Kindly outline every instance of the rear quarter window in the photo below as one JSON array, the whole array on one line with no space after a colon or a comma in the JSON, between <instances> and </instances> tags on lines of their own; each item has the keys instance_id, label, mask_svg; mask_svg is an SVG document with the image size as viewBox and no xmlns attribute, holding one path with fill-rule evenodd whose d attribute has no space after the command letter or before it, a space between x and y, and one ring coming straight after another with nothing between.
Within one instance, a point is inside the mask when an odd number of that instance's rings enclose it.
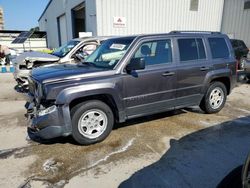
<instances>
[{"instance_id":1,"label":"rear quarter window","mask_svg":"<svg viewBox=\"0 0 250 188\"><path fill-rule=\"evenodd\" d=\"M212 55L213 60L214 59L223 58L229 58L230 55L228 47L224 38L214 37L216 38L208 38L208 40L210 47Z\"/></svg>"}]
</instances>

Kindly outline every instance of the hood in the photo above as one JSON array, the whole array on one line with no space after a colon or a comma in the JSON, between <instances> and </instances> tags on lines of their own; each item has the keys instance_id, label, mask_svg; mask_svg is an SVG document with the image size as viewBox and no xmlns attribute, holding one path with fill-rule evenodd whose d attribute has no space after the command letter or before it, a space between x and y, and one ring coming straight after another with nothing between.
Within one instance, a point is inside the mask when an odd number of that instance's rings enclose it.
<instances>
[{"instance_id":1,"label":"hood","mask_svg":"<svg viewBox=\"0 0 250 188\"><path fill-rule=\"evenodd\" d=\"M40 52L36 52L32 51L33 52L25 52L16 57L15 61L13 62L16 64L20 64L24 63L24 61L25 59L30 61L32 62L36 61L40 61L41 63L41 61L48 62L46 61L54 62L59 61L60 58L54 55L49 54Z\"/></svg>"},{"instance_id":2,"label":"hood","mask_svg":"<svg viewBox=\"0 0 250 188\"><path fill-rule=\"evenodd\" d=\"M83 77L87 77L88 75L86 74L91 73L97 73L95 76L98 76L98 73L103 71L109 70L110 69L98 68L94 67L93 65L83 64L58 64L56 65L40 67L33 69L31 74L34 79L41 83L58 82L56 81L66 80Z\"/></svg>"}]
</instances>

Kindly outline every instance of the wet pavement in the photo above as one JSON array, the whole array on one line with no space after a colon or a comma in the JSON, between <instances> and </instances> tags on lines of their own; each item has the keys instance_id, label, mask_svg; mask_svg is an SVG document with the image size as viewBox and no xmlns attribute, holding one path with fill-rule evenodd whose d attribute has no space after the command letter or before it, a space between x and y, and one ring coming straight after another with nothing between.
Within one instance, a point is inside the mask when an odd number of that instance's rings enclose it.
<instances>
[{"instance_id":1,"label":"wet pavement","mask_svg":"<svg viewBox=\"0 0 250 188\"><path fill-rule=\"evenodd\" d=\"M234 169L243 164L248 152L250 152L250 84L240 84L229 97L225 107L219 114L206 115L197 107L183 109L131 120L125 123L116 125L109 137L103 142L89 146L80 146L70 137L57 139L41 143L27 140L26 127L26 121L24 117L25 110L23 106L25 102L23 94L14 91L15 83L11 74L0 75L0 84L4 83L5 90L1 91L0 100L0 187L101 187L111 188L116 187L186 187L216 187L224 177Z\"/></svg>"}]
</instances>

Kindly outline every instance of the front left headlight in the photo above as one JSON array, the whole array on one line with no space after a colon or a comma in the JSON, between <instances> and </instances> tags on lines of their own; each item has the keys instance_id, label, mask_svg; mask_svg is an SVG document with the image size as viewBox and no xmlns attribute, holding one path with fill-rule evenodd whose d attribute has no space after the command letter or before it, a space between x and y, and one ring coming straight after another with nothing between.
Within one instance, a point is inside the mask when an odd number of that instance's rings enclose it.
<instances>
[{"instance_id":1,"label":"front left headlight","mask_svg":"<svg viewBox=\"0 0 250 188\"><path fill-rule=\"evenodd\" d=\"M50 107L40 111L38 113L39 116L43 116L51 113L57 110L55 109L57 108L56 105L54 105Z\"/></svg>"}]
</instances>

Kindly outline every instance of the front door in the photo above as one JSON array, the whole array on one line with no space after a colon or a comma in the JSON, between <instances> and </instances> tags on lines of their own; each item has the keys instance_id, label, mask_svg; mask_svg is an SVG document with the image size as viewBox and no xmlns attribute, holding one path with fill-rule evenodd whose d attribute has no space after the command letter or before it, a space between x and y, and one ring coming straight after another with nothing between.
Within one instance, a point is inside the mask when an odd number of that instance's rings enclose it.
<instances>
[{"instance_id":1,"label":"front door","mask_svg":"<svg viewBox=\"0 0 250 188\"><path fill-rule=\"evenodd\" d=\"M172 54L172 43L170 39L164 39L162 40L158 40L148 41L142 42L138 49L136 51L132 58L142 58L146 61L146 66L144 70L138 70L124 75L123 83L125 96L124 95L124 100L126 107L126 114L128 118L136 117L157 112L164 111L168 109L172 109L174 106L176 79L175 65Z\"/></svg>"}]
</instances>

